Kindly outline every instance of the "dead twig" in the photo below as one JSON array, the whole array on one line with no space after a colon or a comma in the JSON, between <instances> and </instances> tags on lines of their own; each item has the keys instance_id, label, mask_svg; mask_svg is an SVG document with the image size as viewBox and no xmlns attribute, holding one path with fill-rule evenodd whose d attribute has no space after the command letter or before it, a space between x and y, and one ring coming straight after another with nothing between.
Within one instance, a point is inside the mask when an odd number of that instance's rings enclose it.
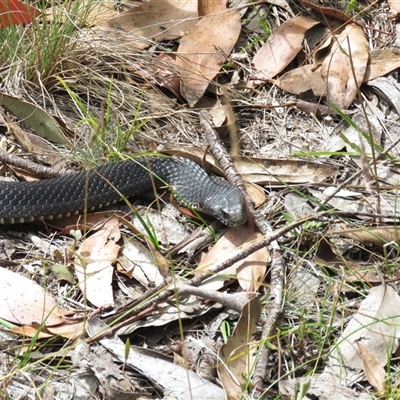
<instances>
[{"instance_id":1,"label":"dead twig","mask_svg":"<svg viewBox=\"0 0 400 400\"><path fill-rule=\"evenodd\" d=\"M210 117L207 111L203 110L199 112L200 124L204 131L212 153L224 171L226 177L229 182L239 187L246 199L246 205L249 212L254 219L256 225L264 236L268 237L268 233L272 232L272 229L266 221L255 211L252 200L248 196L241 178L235 167L232 159L225 149L210 123ZM262 331L264 337L270 337L274 335L279 321L282 314L282 307L284 276L284 267L283 258L279 246L275 240L272 240L267 243L272 258L271 275L270 308L267 319L263 323ZM256 388L262 388L264 379L267 372L267 361L269 357L270 351L267 347L264 347L258 360L253 379L253 383Z\"/></svg>"},{"instance_id":2,"label":"dead twig","mask_svg":"<svg viewBox=\"0 0 400 400\"><path fill-rule=\"evenodd\" d=\"M9 165L22 169L31 173L38 177L43 178L56 178L65 175L65 174L74 171L58 171L52 168L44 166L28 160L16 155L10 154L1 150L0 151L0 162Z\"/></svg>"}]
</instances>

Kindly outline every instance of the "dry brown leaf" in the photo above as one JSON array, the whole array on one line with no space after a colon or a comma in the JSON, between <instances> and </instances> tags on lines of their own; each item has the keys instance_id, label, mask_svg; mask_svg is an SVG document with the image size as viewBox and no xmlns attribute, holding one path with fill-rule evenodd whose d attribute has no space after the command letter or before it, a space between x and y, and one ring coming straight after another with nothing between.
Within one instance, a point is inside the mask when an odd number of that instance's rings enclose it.
<instances>
[{"instance_id":1,"label":"dry brown leaf","mask_svg":"<svg viewBox=\"0 0 400 400\"><path fill-rule=\"evenodd\" d=\"M300 67L289 71L280 78L273 83L284 91L294 94L299 95L308 91L311 90L314 96L318 97L324 95L326 91L326 85L324 80L322 77L319 69L313 71L313 66L309 64Z\"/></svg>"},{"instance_id":2,"label":"dry brown leaf","mask_svg":"<svg viewBox=\"0 0 400 400\"><path fill-rule=\"evenodd\" d=\"M229 105L222 102L220 97L212 98L204 96L196 103L194 110L199 111L205 108L209 113L212 120L213 125L215 128L223 126L229 115L230 110Z\"/></svg>"},{"instance_id":3,"label":"dry brown leaf","mask_svg":"<svg viewBox=\"0 0 400 400\"><path fill-rule=\"evenodd\" d=\"M400 68L400 51L397 49L382 49L378 50L374 50L370 52L370 58L364 78L364 82L383 76L391 72L396 69Z\"/></svg>"},{"instance_id":4,"label":"dry brown leaf","mask_svg":"<svg viewBox=\"0 0 400 400\"><path fill-rule=\"evenodd\" d=\"M368 350L364 344L357 340L357 345L360 352L363 364L365 374L369 383L378 391L383 392L386 388L385 380L386 376L386 372L380 363Z\"/></svg>"},{"instance_id":5,"label":"dry brown leaf","mask_svg":"<svg viewBox=\"0 0 400 400\"><path fill-rule=\"evenodd\" d=\"M60 336L72 340L74 340L81 336L85 333L85 322L75 322L71 323L65 322L60 325L50 327L46 326L38 326L38 324L31 324L34 326L28 326L26 325L18 327L14 327L10 329L11 332L22 335L22 336L31 338L35 337L40 338L46 338L54 336Z\"/></svg>"},{"instance_id":6,"label":"dry brown leaf","mask_svg":"<svg viewBox=\"0 0 400 400\"><path fill-rule=\"evenodd\" d=\"M244 157L235 157L235 166L242 177L245 181L260 184L274 184L283 183L287 184L296 183L319 183L332 176L336 172L336 167L324 165L317 163L293 160L277 159L268 159Z\"/></svg>"},{"instance_id":7,"label":"dry brown leaf","mask_svg":"<svg viewBox=\"0 0 400 400\"><path fill-rule=\"evenodd\" d=\"M188 33L182 37L177 53L177 63L180 68L181 76L181 94L188 102L191 108L195 105L203 95L210 82L217 74L231 52L239 36L241 28L241 18L239 12L232 10L225 11L227 12L210 15L204 17L192 27Z\"/></svg>"},{"instance_id":8,"label":"dry brown leaf","mask_svg":"<svg viewBox=\"0 0 400 400\"><path fill-rule=\"evenodd\" d=\"M302 16L298 16L287 21L277 28L275 32L270 36L266 43L255 55L252 63L255 71L253 84L257 84L271 79L284 69L296 56L301 50L305 32L320 22L311 18Z\"/></svg>"},{"instance_id":9,"label":"dry brown leaf","mask_svg":"<svg viewBox=\"0 0 400 400\"><path fill-rule=\"evenodd\" d=\"M240 284L243 289L247 291L256 291L263 281L269 259L269 253L267 248L262 248L248 257L234 264L220 273L205 280L202 285L217 290L223 286L225 281L237 276ZM200 262L195 272L201 274L206 272L215 265L258 242L264 237L251 227L245 225L238 227L230 228L218 241L215 245Z\"/></svg>"},{"instance_id":10,"label":"dry brown leaf","mask_svg":"<svg viewBox=\"0 0 400 400\"><path fill-rule=\"evenodd\" d=\"M289 71L273 83L283 90L284 90L290 93L299 95L308 91L308 90L312 90L314 96L318 97L324 95L326 91L326 85L319 69L314 70L313 72L314 66L306 65ZM383 49L371 51L363 81L364 83L387 74L399 68L400 68L400 51L396 49Z\"/></svg>"},{"instance_id":11,"label":"dry brown leaf","mask_svg":"<svg viewBox=\"0 0 400 400\"><path fill-rule=\"evenodd\" d=\"M247 183L246 181L245 185L246 191L247 193L250 197L254 204L254 207L257 208L264 204L266 200L266 195L264 189L258 185L251 183Z\"/></svg>"},{"instance_id":12,"label":"dry brown leaf","mask_svg":"<svg viewBox=\"0 0 400 400\"><path fill-rule=\"evenodd\" d=\"M168 40L172 40L180 37L186 33L197 21L197 0L165 0L161 1L151 1L142 3L138 6L123 12L117 16L110 19L102 25L106 28L112 28L130 32L139 37L144 37L155 41ZM142 48L149 44L138 39L137 46Z\"/></svg>"},{"instance_id":13,"label":"dry brown leaf","mask_svg":"<svg viewBox=\"0 0 400 400\"><path fill-rule=\"evenodd\" d=\"M326 233L329 235L338 235L342 237L346 237L351 239L356 240L362 243L367 244L373 243L377 245L383 245L390 242L394 242L399 243L400 234L399 227L395 226L387 226L385 227L378 227L358 228L346 229L348 228L341 229L331 230Z\"/></svg>"},{"instance_id":14,"label":"dry brown leaf","mask_svg":"<svg viewBox=\"0 0 400 400\"><path fill-rule=\"evenodd\" d=\"M217 13L223 11L227 9L227 0L198 0L198 15L200 16L204 16L210 14Z\"/></svg>"},{"instance_id":15,"label":"dry brown leaf","mask_svg":"<svg viewBox=\"0 0 400 400\"><path fill-rule=\"evenodd\" d=\"M79 281L79 286L86 297L94 306L101 307L114 305L113 293L111 285L112 281L113 269L112 263L117 260L120 246L115 243L119 241L121 234L119 228L119 219L114 217L104 224L103 228L84 240L77 252L75 267L75 272Z\"/></svg>"},{"instance_id":16,"label":"dry brown leaf","mask_svg":"<svg viewBox=\"0 0 400 400\"><path fill-rule=\"evenodd\" d=\"M236 156L234 158L235 166L245 182L249 182L262 185L267 184L283 184L283 182L287 184L300 183L319 183L333 176L337 171L337 167L332 165L325 165L309 161L308 162L290 159L279 159ZM171 149L164 150L165 154L180 156L188 158L202 165L202 161L205 157L205 168L209 171L218 175L222 175L221 169L215 165L215 161L211 155L204 155L204 151L200 149L192 148L188 150L183 149L179 150Z\"/></svg>"},{"instance_id":17,"label":"dry brown leaf","mask_svg":"<svg viewBox=\"0 0 400 400\"><path fill-rule=\"evenodd\" d=\"M267 264L269 260L269 253L266 247L264 247L237 263L237 276L239 284L244 291L253 292L257 291L264 280L266 273ZM251 246L255 242L263 240L263 235L259 232L257 232L247 238L245 243L242 248L242 251Z\"/></svg>"},{"instance_id":18,"label":"dry brown leaf","mask_svg":"<svg viewBox=\"0 0 400 400\"><path fill-rule=\"evenodd\" d=\"M220 347L218 355L221 362L218 366L218 375L226 394L226 399L231 400L236 400L242 398L242 385L245 385L247 377L252 375L252 363L255 361L252 353L252 335L255 331L261 314L261 304L259 299L256 297L247 302L243 309L232 335L225 344Z\"/></svg>"},{"instance_id":19,"label":"dry brown leaf","mask_svg":"<svg viewBox=\"0 0 400 400\"><path fill-rule=\"evenodd\" d=\"M4 268L0 268L0 317L8 321L22 325L30 325L34 322L48 326L58 325L64 322L65 311L59 309L54 298L45 292L42 287L35 282L21 275L8 270Z\"/></svg>"},{"instance_id":20,"label":"dry brown leaf","mask_svg":"<svg viewBox=\"0 0 400 400\"><path fill-rule=\"evenodd\" d=\"M333 34L329 34L325 39L323 39L322 43L318 44L317 48L314 50L313 55L313 70L315 70L319 68L322 64L334 42L334 40L335 36Z\"/></svg>"},{"instance_id":21,"label":"dry brown leaf","mask_svg":"<svg viewBox=\"0 0 400 400\"><path fill-rule=\"evenodd\" d=\"M146 288L157 286L164 282L164 277L166 274L160 266L166 263L166 259L160 259L161 263L157 262L156 256L157 252L154 249L154 245L148 240L148 246L154 250L151 251L134 237L128 237L123 234L124 245L119 259L119 263L123 268L128 276L135 278L139 282ZM157 255L162 258L161 254Z\"/></svg>"},{"instance_id":22,"label":"dry brown leaf","mask_svg":"<svg viewBox=\"0 0 400 400\"><path fill-rule=\"evenodd\" d=\"M328 100L341 109L347 109L356 97L358 89L363 82L369 57L368 42L362 29L354 24L350 24L345 29L338 37L332 47L330 53L323 62L321 68L321 73L326 83Z\"/></svg>"}]
</instances>

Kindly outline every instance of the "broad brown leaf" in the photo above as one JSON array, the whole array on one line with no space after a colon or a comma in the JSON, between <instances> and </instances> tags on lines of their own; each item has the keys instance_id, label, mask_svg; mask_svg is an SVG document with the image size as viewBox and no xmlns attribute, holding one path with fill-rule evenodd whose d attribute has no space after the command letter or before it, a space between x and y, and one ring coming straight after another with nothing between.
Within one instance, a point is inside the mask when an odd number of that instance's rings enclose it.
<instances>
[{"instance_id":1,"label":"broad brown leaf","mask_svg":"<svg viewBox=\"0 0 400 400\"><path fill-rule=\"evenodd\" d=\"M314 96L318 97L324 94L326 89L326 86L324 81L320 74L320 69L313 70L313 65L309 64L289 71L281 77L276 81L275 80L275 85L281 89L287 92L298 95L306 92L312 90Z\"/></svg>"},{"instance_id":2,"label":"broad brown leaf","mask_svg":"<svg viewBox=\"0 0 400 400\"><path fill-rule=\"evenodd\" d=\"M255 84L271 79L280 72L294 59L301 49L305 32L320 22L308 17L298 16L287 21L277 28L275 32L271 35L266 43L256 54L253 60L253 65L255 70L254 77L256 80Z\"/></svg>"},{"instance_id":3,"label":"broad brown leaf","mask_svg":"<svg viewBox=\"0 0 400 400\"><path fill-rule=\"evenodd\" d=\"M228 10L227 12L206 16L194 25L187 34L183 36L177 53L177 63L181 70L181 94L188 102L191 108L195 105L203 95L210 82L217 74L226 60L237 40L241 29L241 18L239 12L232 10Z\"/></svg>"},{"instance_id":4,"label":"broad brown leaf","mask_svg":"<svg viewBox=\"0 0 400 400\"><path fill-rule=\"evenodd\" d=\"M134 34L139 39L134 43L137 47L144 48L148 46L148 42L140 40L141 36L155 41L168 40L172 40L181 37L183 33L190 29L197 21L197 0L164 0L162 1L156 1L142 2L139 6L129 9L106 21L103 26L107 28L116 28L120 30Z\"/></svg>"}]
</instances>

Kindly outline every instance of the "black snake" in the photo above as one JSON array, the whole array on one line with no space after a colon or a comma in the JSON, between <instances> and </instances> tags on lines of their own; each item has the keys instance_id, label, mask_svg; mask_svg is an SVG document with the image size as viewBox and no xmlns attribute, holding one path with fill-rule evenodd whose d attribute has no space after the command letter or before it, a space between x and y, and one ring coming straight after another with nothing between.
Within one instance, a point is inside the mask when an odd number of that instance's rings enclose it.
<instances>
[{"instance_id":1,"label":"black snake","mask_svg":"<svg viewBox=\"0 0 400 400\"><path fill-rule=\"evenodd\" d=\"M192 161L181 157L168 158L154 156L136 158L129 161L106 165L90 171L66 175L62 177L32 182L0 182L0 224L24 223L40 220L50 220L97 209L120 201L123 197L127 198L152 189L153 185L170 187L181 202L215 217L228 226L236 226L242 224L246 221L246 214L243 196L239 189L216 177L207 174L202 168Z\"/></svg>"}]
</instances>

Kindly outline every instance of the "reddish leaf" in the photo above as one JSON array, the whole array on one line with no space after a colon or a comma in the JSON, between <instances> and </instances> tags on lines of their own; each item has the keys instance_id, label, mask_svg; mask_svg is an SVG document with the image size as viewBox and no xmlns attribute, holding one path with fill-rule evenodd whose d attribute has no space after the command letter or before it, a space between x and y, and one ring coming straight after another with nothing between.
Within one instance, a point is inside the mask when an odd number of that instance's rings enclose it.
<instances>
[{"instance_id":1,"label":"reddish leaf","mask_svg":"<svg viewBox=\"0 0 400 400\"><path fill-rule=\"evenodd\" d=\"M33 19L40 15L40 11L37 9L27 4L22 3L17 0L0 0L0 28L13 25L31 23Z\"/></svg>"}]
</instances>

